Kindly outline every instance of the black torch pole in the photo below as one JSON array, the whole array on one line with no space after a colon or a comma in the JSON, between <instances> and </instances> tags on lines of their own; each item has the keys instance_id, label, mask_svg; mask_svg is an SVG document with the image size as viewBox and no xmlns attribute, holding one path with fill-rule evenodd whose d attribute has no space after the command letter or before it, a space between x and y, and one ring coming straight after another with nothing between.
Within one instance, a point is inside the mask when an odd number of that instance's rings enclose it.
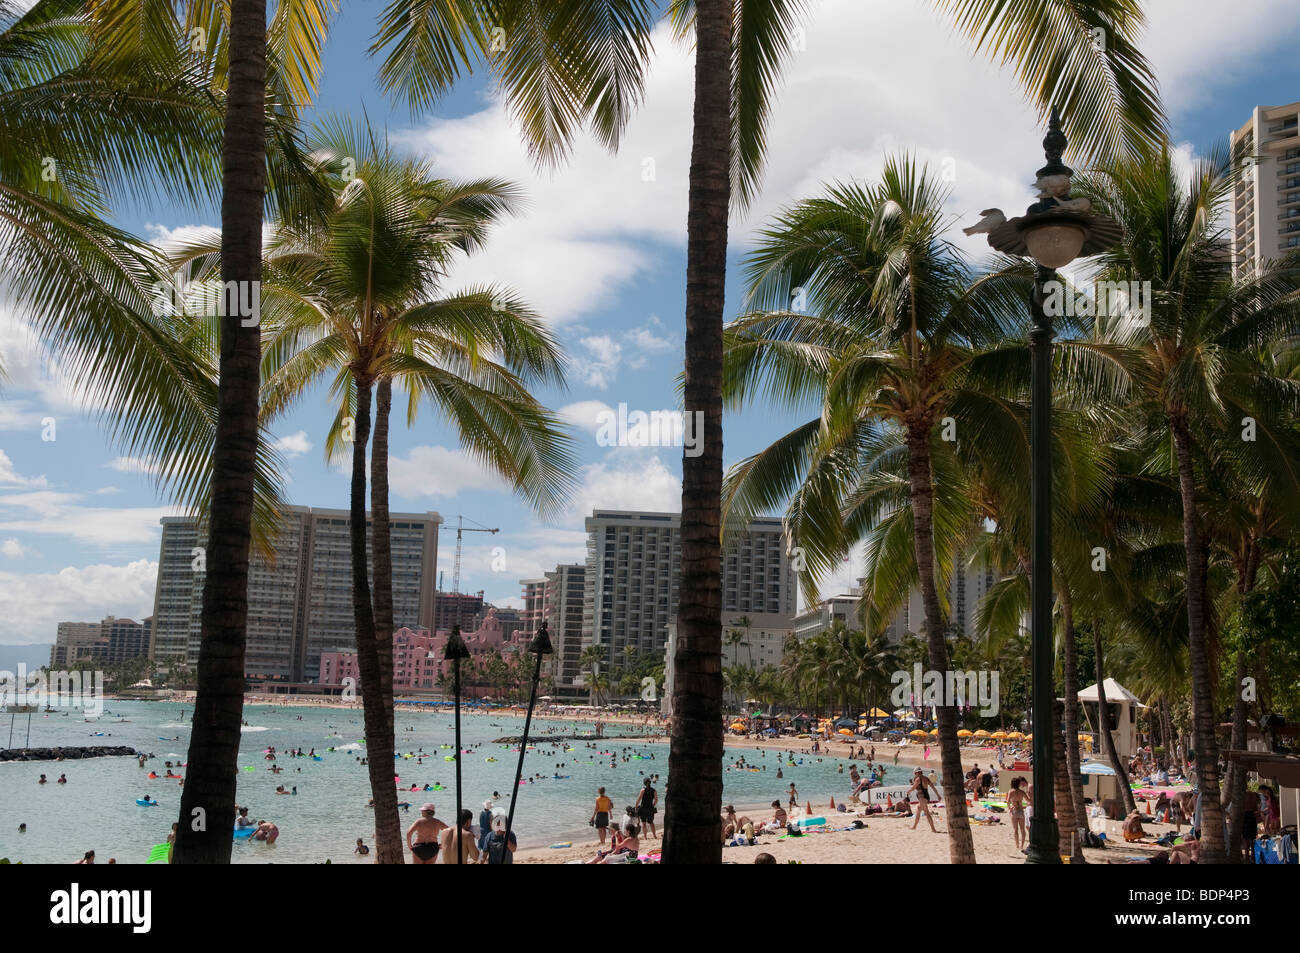
<instances>
[{"instance_id":1,"label":"black torch pole","mask_svg":"<svg viewBox=\"0 0 1300 953\"><path fill-rule=\"evenodd\" d=\"M506 842L504 848L508 852L518 791L521 783L523 766L527 748L530 729L542 667L542 656L552 652L547 623L544 621L529 646L528 652L536 655L536 662L531 682L530 696L520 748L515 781L511 796L510 805L507 817L505 834Z\"/></svg>"}]
</instances>

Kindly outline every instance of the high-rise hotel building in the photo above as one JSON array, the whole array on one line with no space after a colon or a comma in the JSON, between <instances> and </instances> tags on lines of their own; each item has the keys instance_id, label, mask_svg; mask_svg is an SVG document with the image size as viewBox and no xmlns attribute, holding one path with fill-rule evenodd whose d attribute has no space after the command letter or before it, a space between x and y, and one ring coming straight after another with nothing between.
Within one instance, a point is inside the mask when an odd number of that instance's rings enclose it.
<instances>
[{"instance_id":1,"label":"high-rise hotel building","mask_svg":"<svg viewBox=\"0 0 1300 953\"><path fill-rule=\"evenodd\" d=\"M250 563L248 629L245 670L249 678L301 681L318 677L321 652L353 651L355 645L348 510L286 507L269 558L256 550ZM206 568L206 538L193 519L167 516L161 520L163 528L150 656L159 662L180 662L194 668L198 659L203 582ZM433 621L438 527L443 519L435 512L390 514L395 626L431 626Z\"/></svg>"},{"instance_id":2,"label":"high-rise hotel building","mask_svg":"<svg viewBox=\"0 0 1300 953\"><path fill-rule=\"evenodd\" d=\"M1229 135L1234 163L1240 172L1235 186L1232 205L1233 264L1235 276L1239 279L1259 270L1266 261L1279 259L1300 248L1300 101L1281 106L1256 106L1248 121Z\"/></svg>"},{"instance_id":3,"label":"high-rise hotel building","mask_svg":"<svg viewBox=\"0 0 1300 953\"><path fill-rule=\"evenodd\" d=\"M679 595L680 561L680 514L597 509L584 523L588 534L583 623L584 642L606 646L606 664L623 665L631 648L639 655L663 653L670 623L675 622ZM787 551L787 539L781 518L759 517L723 542L722 605L724 624L730 624L736 614L748 616L753 629L789 628L796 610L796 579Z\"/></svg>"}]
</instances>

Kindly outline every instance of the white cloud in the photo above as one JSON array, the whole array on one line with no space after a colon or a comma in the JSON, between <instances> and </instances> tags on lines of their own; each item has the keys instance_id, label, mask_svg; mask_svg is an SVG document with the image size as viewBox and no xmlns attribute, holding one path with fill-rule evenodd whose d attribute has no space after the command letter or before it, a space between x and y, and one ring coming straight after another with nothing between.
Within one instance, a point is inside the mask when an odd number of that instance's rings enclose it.
<instances>
[{"instance_id":1,"label":"white cloud","mask_svg":"<svg viewBox=\"0 0 1300 953\"><path fill-rule=\"evenodd\" d=\"M208 241L220 235L220 229L212 226L192 225L181 225L173 228L155 223L146 223L145 228L145 235L152 244L164 250L170 250L195 241Z\"/></svg>"},{"instance_id":2,"label":"white cloud","mask_svg":"<svg viewBox=\"0 0 1300 953\"><path fill-rule=\"evenodd\" d=\"M992 206L1019 211L1031 201L1033 171L1041 162L1042 125L1010 71L971 53L969 46L927 2L864 3L860 0L826 0L816 6L806 28L806 50L797 54L776 94L769 133L768 164L761 193L747 215L733 215L731 245L751 244L765 218L785 203L817 193L826 180L877 177L885 155L908 151L948 178L954 240L979 258L989 253L983 236L965 238L955 228L975 221L979 210ZM643 104L629 124L618 155L611 156L587 136L576 141L570 161L558 172L538 172L526 157L516 128L499 101L463 119L435 119L406 138L452 176L501 175L523 184L532 204L523 217L501 224L485 250L454 270L456 278L497 279L515 284L552 322L566 323L598 311L670 250L683 248L693 94L693 58L661 28L654 33L655 52ZM1197 107L1223 86L1251 75L1262 53L1294 46L1300 24L1292 14L1295 0L1261 0L1232 8L1232 30L1223 29L1223 6L1216 0L1153 0L1148 6L1149 27L1140 45L1156 70L1166 102L1175 116ZM609 370L595 367L586 374L598 388L609 382ZM732 287L731 302L738 302L741 288Z\"/></svg>"},{"instance_id":3,"label":"white cloud","mask_svg":"<svg viewBox=\"0 0 1300 953\"><path fill-rule=\"evenodd\" d=\"M418 446L412 448L406 457L392 456L389 462L390 489L395 496L411 499L430 497L454 498L463 490L509 491L503 480L488 471L476 460L466 453L441 446Z\"/></svg>"},{"instance_id":4,"label":"white cloud","mask_svg":"<svg viewBox=\"0 0 1300 953\"><path fill-rule=\"evenodd\" d=\"M556 412L559 417L571 426L581 432L588 433L594 438L601 425L602 415L614 413L614 409L607 403L597 400L586 400L572 403L561 407Z\"/></svg>"},{"instance_id":5,"label":"white cloud","mask_svg":"<svg viewBox=\"0 0 1300 953\"><path fill-rule=\"evenodd\" d=\"M577 372L582 383L600 390L606 389L615 378L622 358L622 347L608 335L583 337L580 342L586 352L579 360L572 362L572 370Z\"/></svg>"},{"instance_id":6,"label":"white cloud","mask_svg":"<svg viewBox=\"0 0 1300 953\"><path fill-rule=\"evenodd\" d=\"M681 496L681 481L665 465L658 454L651 455L633 450L629 452L613 451L604 460L582 468L580 488L574 494L569 513L570 519L583 519L599 508L675 512L680 510Z\"/></svg>"},{"instance_id":7,"label":"white cloud","mask_svg":"<svg viewBox=\"0 0 1300 953\"><path fill-rule=\"evenodd\" d=\"M0 546L0 551L5 557L14 559L22 557L31 551L22 545L16 538L10 538L5 540Z\"/></svg>"},{"instance_id":8,"label":"white cloud","mask_svg":"<svg viewBox=\"0 0 1300 953\"><path fill-rule=\"evenodd\" d=\"M43 475L36 477L26 477L18 473L12 461L4 451L0 449L0 487L35 488L45 488L49 486L48 479Z\"/></svg>"},{"instance_id":9,"label":"white cloud","mask_svg":"<svg viewBox=\"0 0 1300 953\"><path fill-rule=\"evenodd\" d=\"M291 458L303 455L311 451L314 445L309 439L305 430L300 430L295 433L278 438L273 446L286 456Z\"/></svg>"},{"instance_id":10,"label":"white cloud","mask_svg":"<svg viewBox=\"0 0 1300 953\"><path fill-rule=\"evenodd\" d=\"M123 565L94 564L82 567L69 566L55 573L16 573L0 571L0 616L6 620L6 635L15 637L17 641L53 641L59 621L96 621L109 614L139 620L152 613L158 563L142 559Z\"/></svg>"},{"instance_id":11,"label":"white cloud","mask_svg":"<svg viewBox=\"0 0 1300 953\"><path fill-rule=\"evenodd\" d=\"M107 547L156 542L160 530L159 521L163 516L180 514L176 507L124 507L118 508L85 506L80 501L88 494L43 490L0 495L0 531L66 537L82 543Z\"/></svg>"},{"instance_id":12,"label":"white cloud","mask_svg":"<svg viewBox=\"0 0 1300 953\"><path fill-rule=\"evenodd\" d=\"M104 466L116 471L126 473L137 473L151 475L156 475L162 470L159 462L153 458L118 456Z\"/></svg>"}]
</instances>

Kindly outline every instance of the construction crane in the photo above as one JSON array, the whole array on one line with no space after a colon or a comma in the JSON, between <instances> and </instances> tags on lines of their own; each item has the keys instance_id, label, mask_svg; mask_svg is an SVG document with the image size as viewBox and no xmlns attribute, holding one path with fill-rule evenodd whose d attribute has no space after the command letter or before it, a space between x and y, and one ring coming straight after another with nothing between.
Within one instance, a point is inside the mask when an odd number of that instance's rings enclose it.
<instances>
[{"instance_id":1,"label":"construction crane","mask_svg":"<svg viewBox=\"0 0 1300 953\"><path fill-rule=\"evenodd\" d=\"M495 534L499 532L499 528L489 528L472 520L468 520L476 525L467 527L463 525L466 520L462 515L457 516L458 523L456 529L456 548L453 577L453 593L459 594L460 573L462 549L463 532L486 532L490 534Z\"/></svg>"}]
</instances>

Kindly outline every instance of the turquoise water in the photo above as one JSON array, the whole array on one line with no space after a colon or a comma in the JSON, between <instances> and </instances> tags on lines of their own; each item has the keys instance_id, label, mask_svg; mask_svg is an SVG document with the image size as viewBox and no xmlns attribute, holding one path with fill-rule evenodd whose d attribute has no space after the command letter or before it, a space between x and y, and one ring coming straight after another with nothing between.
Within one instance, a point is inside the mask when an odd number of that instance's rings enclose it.
<instances>
[{"instance_id":1,"label":"turquoise water","mask_svg":"<svg viewBox=\"0 0 1300 953\"><path fill-rule=\"evenodd\" d=\"M177 816L180 794L176 781L148 780L148 772L165 773L164 761L184 762L189 735L188 708L182 704L108 701L106 714L89 723L77 712L32 715L30 747L125 745L155 756L142 770L134 758L119 757L57 762L0 763L0 856L29 863L72 862L94 848L98 862L144 863L151 846L163 842ZM278 825L281 838L273 845L237 840L232 853L236 863L370 862L351 853L358 836L374 847L367 769L358 759L365 751L360 710L267 707L246 706L237 800L256 818L267 818ZM662 822L668 745L612 736L595 743L547 741L547 735L590 733L592 724L534 720L532 735L538 744L525 755L525 777L542 776L520 786L514 826L521 848L586 838L597 786L605 786L615 805L615 822L634 800L646 776L656 775ZM728 749L724 799L740 805L785 801L790 782L797 784L801 803L811 798L821 810L829 794L840 800L849 792L848 774L837 774L838 761L796 754L796 764L780 763L784 778L776 778L777 750ZM402 815L405 830L424 801L434 801L444 822L455 812L455 764L446 760L454 738L450 711L396 713L398 752L424 754L395 761L400 787L441 783L447 790L398 793L413 806ZM498 792L507 808L519 753L491 739L522 733L523 718L490 713L462 718L463 772L463 803L477 815L485 799ZM13 746L26 742L26 715L16 716ZM315 748L321 761L287 756L284 750ZM276 747L280 774L271 772L263 750ZM908 771L891 766L885 783L904 782ZM767 770L751 771L730 767L740 757ZM137 807L135 800L147 794L161 803L159 807ZM608 724L605 733L616 736L636 729ZM299 790L297 796L274 794L279 784ZM8 739L9 723L0 721L0 740ZM36 783L43 772L50 783ZM61 773L69 783L54 783Z\"/></svg>"}]
</instances>

